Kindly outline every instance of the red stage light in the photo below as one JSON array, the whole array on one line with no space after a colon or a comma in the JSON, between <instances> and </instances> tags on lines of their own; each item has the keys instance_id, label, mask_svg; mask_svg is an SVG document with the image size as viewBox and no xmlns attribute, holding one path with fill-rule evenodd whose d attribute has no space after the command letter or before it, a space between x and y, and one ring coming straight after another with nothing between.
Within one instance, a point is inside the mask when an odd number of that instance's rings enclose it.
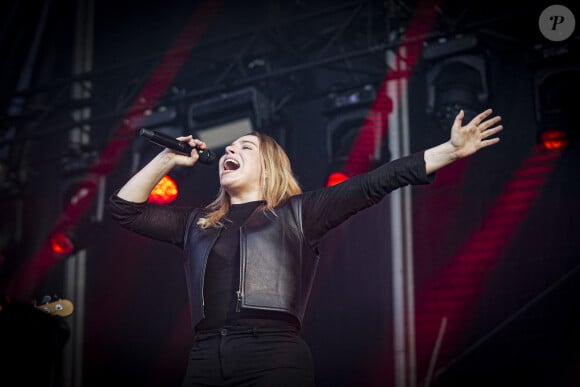
<instances>
[{"instance_id":1,"label":"red stage light","mask_svg":"<svg viewBox=\"0 0 580 387\"><path fill-rule=\"evenodd\" d=\"M568 143L568 139L566 131L555 129L549 129L541 133L541 140L543 145L545 149L552 150L558 150L567 147Z\"/></svg>"},{"instance_id":2,"label":"red stage light","mask_svg":"<svg viewBox=\"0 0 580 387\"><path fill-rule=\"evenodd\" d=\"M341 172L335 172L330 174L327 180L326 186L329 187L343 182L344 181L348 180L348 176L345 174Z\"/></svg>"},{"instance_id":3,"label":"red stage light","mask_svg":"<svg viewBox=\"0 0 580 387\"><path fill-rule=\"evenodd\" d=\"M151 192L148 201L159 204L166 204L170 203L174 201L178 195L178 187L176 182L170 177L166 175L162 179L154 188Z\"/></svg>"},{"instance_id":4,"label":"red stage light","mask_svg":"<svg viewBox=\"0 0 580 387\"><path fill-rule=\"evenodd\" d=\"M74 245L70 238L64 233L59 232L51 236L50 241L51 250L56 254L61 255L67 255L71 254L74 250Z\"/></svg>"}]
</instances>

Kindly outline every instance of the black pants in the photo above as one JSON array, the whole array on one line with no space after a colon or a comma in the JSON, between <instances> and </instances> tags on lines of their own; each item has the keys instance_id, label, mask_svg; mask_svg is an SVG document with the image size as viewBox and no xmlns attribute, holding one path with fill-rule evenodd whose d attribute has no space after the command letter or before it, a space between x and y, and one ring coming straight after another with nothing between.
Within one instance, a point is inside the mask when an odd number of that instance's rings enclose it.
<instances>
[{"instance_id":1,"label":"black pants","mask_svg":"<svg viewBox=\"0 0 580 387\"><path fill-rule=\"evenodd\" d=\"M187 370L182 387L222 386L251 387L314 387L314 373L311 353L309 348L295 329L223 327L223 329L199 332L195 336L192 348L189 356Z\"/></svg>"}]
</instances>

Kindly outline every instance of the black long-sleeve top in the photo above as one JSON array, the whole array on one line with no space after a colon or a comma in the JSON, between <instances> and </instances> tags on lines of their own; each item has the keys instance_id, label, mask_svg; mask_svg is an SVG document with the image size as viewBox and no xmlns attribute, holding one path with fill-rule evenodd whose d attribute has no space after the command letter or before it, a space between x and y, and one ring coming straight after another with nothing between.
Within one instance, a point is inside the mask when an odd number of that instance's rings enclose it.
<instances>
[{"instance_id":1,"label":"black long-sleeve top","mask_svg":"<svg viewBox=\"0 0 580 387\"><path fill-rule=\"evenodd\" d=\"M367 173L356 176L338 185L302 193L302 221L305 238L312 249L317 252L320 239L331 229L337 226L356 213L379 202L391 191L404 186L430 183L434 177L426 175L423 151L387 163ZM298 325L295 318L285 313L253 310L236 311L236 292L239 287L239 228L256 208L264 202L257 201L248 203L232 205L223 229L209 254L205 275L204 285L205 319L198 324L197 329L213 329L228 324L232 325L257 324L257 322L280 322L286 324ZM185 238L186 225L189 217L194 208L166 206L147 203L135 203L123 200L114 193L109 200L112 217L124 227L139 234L161 241L171 243L182 248Z\"/></svg>"}]
</instances>

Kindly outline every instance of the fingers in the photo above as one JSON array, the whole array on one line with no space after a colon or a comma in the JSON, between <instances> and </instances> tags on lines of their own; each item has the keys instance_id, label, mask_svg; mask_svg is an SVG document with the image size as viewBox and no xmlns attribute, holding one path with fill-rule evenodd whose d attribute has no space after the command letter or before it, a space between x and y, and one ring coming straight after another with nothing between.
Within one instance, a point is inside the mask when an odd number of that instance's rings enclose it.
<instances>
[{"instance_id":1,"label":"fingers","mask_svg":"<svg viewBox=\"0 0 580 387\"><path fill-rule=\"evenodd\" d=\"M494 138L492 139L484 140L480 142L480 146L481 148L496 144L501 140L498 138Z\"/></svg>"},{"instance_id":2,"label":"fingers","mask_svg":"<svg viewBox=\"0 0 580 387\"><path fill-rule=\"evenodd\" d=\"M489 119L488 119L493 112L493 109L487 109L472 119L468 126L472 130L479 131L482 135L481 139L487 138L497 133L503 129L503 126L494 126L502 120L501 116L495 116Z\"/></svg>"},{"instance_id":3,"label":"fingers","mask_svg":"<svg viewBox=\"0 0 580 387\"><path fill-rule=\"evenodd\" d=\"M195 138L191 135L187 135L189 136L185 136L175 137L179 141L185 142L192 147L191 152L189 156L177 155L174 159L177 164L181 165L192 166L199 160L199 156L198 149L207 149L207 144L200 140Z\"/></svg>"},{"instance_id":4,"label":"fingers","mask_svg":"<svg viewBox=\"0 0 580 387\"><path fill-rule=\"evenodd\" d=\"M482 112L473 118L469 124L472 128L477 128L482 132L501 121L501 116L496 116L491 119L486 121L486 119L494 112L491 108ZM461 127L461 123L465 116L463 108L455 117L455 124L459 124Z\"/></svg>"},{"instance_id":5,"label":"fingers","mask_svg":"<svg viewBox=\"0 0 580 387\"><path fill-rule=\"evenodd\" d=\"M462 108L456 116L455 119L456 122L454 123L457 124L461 125L461 123L463 119L465 114L463 109Z\"/></svg>"},{"instance_id":6,"label":"fingers","mask_svg":"<svg viewBox=\"0 0 580 387\"><path fill-rule=\"evenodd\" d=\"M494 135L500 132L503 128L502 124L498 126L482 131L481 136L482 139L485 139Z\"/></svg>"},{"instance_id":7,"label":"fingers","mask_svg":"<svg viewBox=\"0 0 580 387\"><path fill-rule=\"evenodd\" d=\"M480 142L480 148L482 148L496 144L501 140L497 137L493 138L489 138L500 132L504 127L501 125L493 126L501 121L501 116L497 116L481 123L477 128L479 129L481 141ZM484 119L488 117L491 112L491 108L482 114L489 113L484 118Z\"/></svg>"},{"instance_id":8,"label":"fingers","mask_svg":"<svg viewBox=\"0 0 580 387\"><path fill-rule=\"evenodd\" d=\"M486 131L491 127L495 125L501 121L501 117L500 116L496 116L494 117L481 123L478 127L478 129L482 132Z\"/></svg>"},{"instance_id":9,"label":"fingers","mask_svg":"<svg viewBox=\"0 0 580 387\"><path fill-rule=\"evenodd\" d=\"M206 143L198 139L194 138L193 138L192 134L187 136L177 137L177 140L181 141L185 141L191 146L194 148L206 149L207 147Z\"/></svg>"},{"instance_id":10,"label":"fingers","mask_svg":"<svg viewBox=\"0 0 580 387\"><path fill-rule=\"evenodd\" d=\"M495 117L484 124L480 125L485 127L481 129L480 136L481 140L479 144L481 149L482 148L496 144L501 140L497 137L489 138L499 133L503 128L502 124L491 128L488 128L501 120L501 117Z\"/></svg>"},{"instance_id":11,"label":"fingers","mask_svg":"<svg viewBox=\"0 0 580 387\"><path fill-rule=\"evenodd\" d=\"M472 123L478 126L488 117L492 114L493 110L491 109L487 109L473 118Z\"/></svg>"},{"instance_id":12,"label":"fingers","mask_svg":"<svg viewBox=\"0 0 580 387\"><path fill-rule=\"evenodd\" d=\"M175 138L180 141L186 142L193 148L206 149L207 147L206 143L198 139L194 138L193 138L193 135L183 136Z\"/></svg>"}]
</instances>

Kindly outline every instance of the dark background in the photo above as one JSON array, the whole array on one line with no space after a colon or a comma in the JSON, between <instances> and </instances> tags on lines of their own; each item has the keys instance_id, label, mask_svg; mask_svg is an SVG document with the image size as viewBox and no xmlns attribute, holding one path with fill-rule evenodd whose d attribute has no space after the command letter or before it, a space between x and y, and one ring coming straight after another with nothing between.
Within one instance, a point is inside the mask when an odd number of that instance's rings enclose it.
<instances>
[{"instance_id":1,"label":"dark background","mask_svg":"<svg viewBox=\"0 0 580 387\"><path fill-rule=\"evenodd\" d=\"M0 162L0 283L5 307L16 300L31 305L47 294L66 296L66 262L77 258L41 254L52 232L62 224L71 190L88 177L104 176L106 183L73 226L66 228L86 255L84 299L76 301L83 326L67 317L73 336L63 335L62 348L76 344L75 358L77 385L179 386L192 336L179 249L124 232L107 215L97 217L98 206L159 150L126 125L130 117L142 117L143 108L173 107L177 114L163 126L190 133L189 107L240 90L257 90L268 102L257 111L267 117L261 128L284 145L303 190L323 188L329 170L344 162L363 119L355 119L334 137L342 146L329 147L330 127L344 116L362 117L371 107L372 99L337 109L329 109L329 96L369 87L376 92L389 71L385 63L386 50L396 50L417 6L436 13L435 23L421 37L423 51L408 73L410 152L417 152L448 140L449 126L428 113L432 71L449 56L431 58L426 55L440 43L467 36L476 38L478 44L465 52L484 59L486 97L474 102L469 99L481 86L459 68L450 68L436 87L464 86L458 105L477 111L490 106L504 120L500 143L439 172L434 184L411 188L418 385L425 385L442 317L449 318L430 383L439 386L577 386L580 382L579 285L580 185L577 119L579 77L578 32L564 42L550 42L538 30L538 16L551 2L534 1L521 6L497 1L243 1L92 2L65 0L39 2L7 1L0 4ZM381 386L394 385L390 203L387 199L332 230L321 243L322 259L302 334L312 349L319 386ZM175 170L173 175L181 191L174 205L193 206L208 203L219 189L214 167L199 165L191 170ZM12 341L25 343L53 326L31 313L26 324L7 323ZM556 153L541 149L540 134L549 126L562 128L568 135L568 146ZM0 364L19 380L44 364L41 355L21 368ZM88 144L79 144L70 137L72 127L90 127ZM81 50L91 70L75 76L74 57ZM70 97L73 83L83 83L90 96L80 101ZM75 385L66 371L51 378L47 385ZM169 81L159 91L148 81L164 73ZM75 122L73 112L90 107L91 117ZM554 86L541 84L538 74L554 75ZM167 58L183 58L183 65L173 69ZM560 2L579 17L580 11L572 2ZM386 148L376 163L392 158ZM85 36L91 22L92 40ZM120 156L111 155L112 143Z\"/></svg>"}]
</instances>

